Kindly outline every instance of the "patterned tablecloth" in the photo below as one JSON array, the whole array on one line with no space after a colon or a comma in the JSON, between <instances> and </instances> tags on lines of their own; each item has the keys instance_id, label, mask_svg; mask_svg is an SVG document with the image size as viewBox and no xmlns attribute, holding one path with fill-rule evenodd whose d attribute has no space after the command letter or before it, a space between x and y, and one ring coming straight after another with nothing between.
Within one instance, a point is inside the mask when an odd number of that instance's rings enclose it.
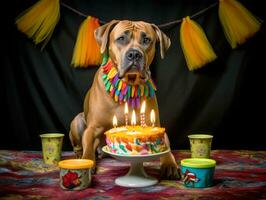
<instances>
[{"instance_id":1,"label":"patterned tablecloth","mask_svg":"<svg viewBox=\"0 0 266 200\"><path fill-rule=\"evenodd\" d=\"M113 199L117 200L122 199L130 200L145 199L202 199L226 199L243 200L266 199L266 151L241 151L219 150L212 151L212 158L217 161L217 165L214 180L215 186L203 189L190 189L184 187L181 181L160 180L158 184L150 187L138 188L128 188L117 186L114 182L115 178L123 175L127 173L130 165L129 163L111 158L104 158L97 163L98 171L92 178L92 186L82 191L63 191L59 185L59 169L56 167L50 167L43 164L41 152L35 151L14 151L0 150L0 199L62 199L66 200L71 199ZM144 162L145 169L148 174L158 178L159 176L159 161ZM173 151L178 163L182 159L190 156L189 151ZM73 153L69 152L63 152L62 159L73 157Z\"/></svg>"}]
</instances>

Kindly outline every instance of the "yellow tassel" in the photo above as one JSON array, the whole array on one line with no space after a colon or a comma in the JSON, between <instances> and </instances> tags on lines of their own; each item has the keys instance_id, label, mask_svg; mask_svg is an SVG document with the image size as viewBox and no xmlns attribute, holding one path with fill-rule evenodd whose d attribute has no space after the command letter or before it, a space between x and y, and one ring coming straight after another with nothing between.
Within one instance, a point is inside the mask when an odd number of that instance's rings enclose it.
<instances>
[{"instance_id":1,"label":"yellow tassel","mask_svg":"<svg viewBox=\"0 0 266 200\"><path fill-rule=\"evenodd\" d=\"M86 67L90 65L100 65L101 63L102 57L101 55L99 46L94 37L94 30L100 26L99 21L98 19L90 16L85 20L83 21L79 29L78 35L77 38L71 63L76 67Z\"/></svg>"},{"instance_id":2,"label":"yellow tassel","mask_svg":"<svg viewBox=\"0 0 266 200\"><path fill-rule=\"evenodd\" d=\"M40 44L38 43L44 42L42 46L42 48L46 45L50 38L56 25L59 20L60 16L60 4L59 0L41 0L20 14L16 20L16 24L19 30L24 33L30 38L32 38L35 44Z\"/></svg>"},{"instance_id":3,"label":"yellow tassel","mask_svg":"<svg viewBox=\"0 0 266 200\"><path fill-rule=\"evenodd\" d=\"M232 48L236 48L238 44L239 45L242 44L249 38L255 34L260 28L261 24L242 4L237 1L233 0L220 0L219 3L219 17L226 37Z\"/></svg>"},{"instance_id":4,"label":"yellow tassel","mask_svg":"<svg viewBox=\"0 0 266 200\"><path fill-rule=\"evenodd\" d=\"M188 17L184 18L183 18L180 30L180 35L181 45L189 70L191 71L201 67L206 64L216 59L216 55L213 50L204 32L200 26L199 24L192 20Z\"/></svg>"}]
</instances>

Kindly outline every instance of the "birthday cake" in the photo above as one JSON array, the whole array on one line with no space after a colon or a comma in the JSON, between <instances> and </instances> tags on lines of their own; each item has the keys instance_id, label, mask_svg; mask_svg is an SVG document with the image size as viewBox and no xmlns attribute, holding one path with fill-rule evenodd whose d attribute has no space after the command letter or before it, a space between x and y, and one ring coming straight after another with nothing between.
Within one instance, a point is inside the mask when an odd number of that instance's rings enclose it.
<instances>
[{"instance_id":1,"label":"birthday cake","mask_svg":"<svg viewBox=\"0 0 266 200\"><path fill-rule=\"evenodd\" d=\"M106 142L110 152L123 155L143 155L154 154L162 152L166 150L167 148L164 137L165 132L165 128L156 127L144 126L146 127L138 126L123 126L121 127L113 128L105 132L106 138Z\"/></svg>"}]
</instances>

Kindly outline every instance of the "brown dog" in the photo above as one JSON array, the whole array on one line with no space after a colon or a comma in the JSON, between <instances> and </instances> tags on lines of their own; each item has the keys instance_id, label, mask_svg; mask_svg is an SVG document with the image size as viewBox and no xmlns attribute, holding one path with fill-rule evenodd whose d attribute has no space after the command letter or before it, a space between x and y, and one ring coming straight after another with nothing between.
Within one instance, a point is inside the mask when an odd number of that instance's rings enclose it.
<instances>
[{"instance_id":1,"label":"brown dog","mask_svg":"<svg viewBox=\"0 0 266 200\"><path fill-rule=\"evenodd\" d=\"M96 39L100 46L101 53L108 51L110 59L116 68L120 79L131 85L136 85L144 83L150 79L150 72L149 67L155 55L155 45L158 40L160 43L160 51L162 59L165 52L170 46L170 39L155 25L140 21L136 22L130 21L120 21L114 20L96 29L95 35ZM96 74L92 85L85 98L84 105L84 112L78 114L71 123L70 139L77 157L87 158L96 161L97 148L100 149L105 144L104 139L104 132L112 127L112 119L115 113L118 119L118 124L124 124L124 106L114 101L106 90L102 79L103 71L100 67ZM161 158L161 176L165 178L172 179L180 178L179 170L173 155L170 153ZM152 108L155 110L156 120L156 126L160 126L160 122L156 97L146 99L146 119L149 119L149 114ZM170 148L170 143L166 134L166 142ZM136 109L137 116L139 116L139 109ZM151 125L148 121L146 125ZM139 118L137 122L139 125Z\"/></svg>"}]
</instances>

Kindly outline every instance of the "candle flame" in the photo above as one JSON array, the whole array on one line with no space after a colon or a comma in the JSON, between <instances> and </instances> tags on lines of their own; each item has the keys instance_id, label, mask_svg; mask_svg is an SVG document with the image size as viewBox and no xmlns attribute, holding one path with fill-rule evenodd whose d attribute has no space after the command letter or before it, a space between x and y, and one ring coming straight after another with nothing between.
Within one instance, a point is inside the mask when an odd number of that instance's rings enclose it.
<instances>
[{"instance_id":1,"label":"candle flame","mask_svg":"<svg viewBox=\"0 0 266 200\"><path fill-rule=\"evenodd\" d=\"M131 120L131 125L134 126L136 125L136 115L135 110L133 110Z\"/></svg>"},{"instance_id":2,"label":"candle flame","mask_svg":"<svg viewBox=\"0 0 266 200\"><path fill-rule=\"evenodd\" d=\"M128 105L126 101L125 106L124 113L127 114L128 114Z\"/></svg>"},{"instance_id":3,"label":"candle flame","mask_svg":"<svg viewBox=\"0 0 266 200\"><path fill-rule=\"evenodd\" d=\"M142 104L140 113L144 114L145 112L146 104L145 99Z\"/></svg>"},{"instance_id":4,"label":"candle flame","mask_svg":"<svg viewBox=\"0 0 266 200\"><path fill-rule=\"evenodd\" d=\"M155 114L154 109L152 109L150 115L150 120L153 126L154 126L155 120Z\"/></svg>"},{"instance_id":5,"label":"candle flame","mask_svg":"<svg viewBox=\"0 0 266 200\"><path fill-rule=\"evenodd\" d=\"M113 119L113 125L116 129L117 125L117 118L114 114Z\"/></svg>"}]
</instances>

